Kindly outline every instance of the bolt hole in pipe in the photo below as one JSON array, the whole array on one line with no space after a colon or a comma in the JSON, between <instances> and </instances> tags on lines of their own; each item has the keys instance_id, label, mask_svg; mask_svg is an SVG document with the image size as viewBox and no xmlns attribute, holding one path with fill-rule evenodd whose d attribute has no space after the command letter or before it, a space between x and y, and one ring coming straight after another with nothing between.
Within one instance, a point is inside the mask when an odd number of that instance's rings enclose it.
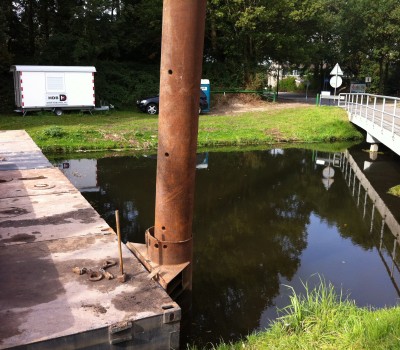
<instances>
[{"instance_id":1,"label":"bolt hole in pipe","mask_svg":"<svg viewBox=\"0 0 400 350\"><path fill-rule=\"evenodd\" d=\"M167 152L165 152L165 157L169 157L169 153Z\"/></svg>"},{"instance_id":2,"label":"bolt hole in pipe","mask_svg":"<svg viewBox=\"0 0 400 350\"><path fill-rule=\"evenodd\" d=\"M168 71L169 76L170 75L174 74L173 73L173 72L170 68Z\"/></svg>"},{"instance_id":3,"label":"bolt hole in pipe","mask_svg":"<svg viewBox=\"0 0 400 350\"><path fill-rule=\"evenodd\" d=\"M158 249L159 245L157 243L153 246L156 246L154 247Z\"/></svg>"},{"instance_id":4,"label":"bolt hole in pipe","mask_svg":"<svg viewBox=\"0 0 400 350\"><path fill-rule=\"evenodd\" d=\"M162 230L165 231L166 227L164 226L162 226Z\"/></svg>"}]
</instances>

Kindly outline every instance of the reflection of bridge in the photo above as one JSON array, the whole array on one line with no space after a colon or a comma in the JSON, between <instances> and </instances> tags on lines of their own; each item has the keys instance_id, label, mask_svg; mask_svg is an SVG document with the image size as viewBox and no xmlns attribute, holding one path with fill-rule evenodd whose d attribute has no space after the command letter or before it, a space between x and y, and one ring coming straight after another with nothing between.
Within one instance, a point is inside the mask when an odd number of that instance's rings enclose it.
<instances>
[{"instance_id":1,"label":"reflection of bridge","mask_svg":"<svg viewBox=\"0 0 400 350\"><path fill-rule=\"evenodd\" d=\"M383 143L400 156L400 99L392 97L367 94L357 93L352 93L348 94L340 94L341 98L337 99L339 107L343 107L347 110L350 121L363 129L367 132L367 142L372 143Z\"/></svg>"},{"instance_id":2,"label":"reflection of bridge","mask_svg":"<svg viewBox=\"0 0 400 350\"><path fill-rule=\"evenodd\" d=\"M392 213L355 161L348 151L344 151L341 163L342 174L354 198L356 199L357 205L360 209L360 203L362 207L364 221L370 218L370 233L373 234L375 215L375 211L379 212L381 218L379 246L377 248L380 256L384 265L397 292L400 297L400 288L395 279L395 275L400 282L400 267L396 259L396 253L400 240L400 225ZM393 245L390 238L384 237L385 233L385 225L393 235ZM383 253L385 249L391 261L388 262ZM372 209L369 207L368 198L372 204ZM367 215L367 210L371 210L371 215ZM387 245L390 241L390 246Z\"/></svg>"}]
</instances>

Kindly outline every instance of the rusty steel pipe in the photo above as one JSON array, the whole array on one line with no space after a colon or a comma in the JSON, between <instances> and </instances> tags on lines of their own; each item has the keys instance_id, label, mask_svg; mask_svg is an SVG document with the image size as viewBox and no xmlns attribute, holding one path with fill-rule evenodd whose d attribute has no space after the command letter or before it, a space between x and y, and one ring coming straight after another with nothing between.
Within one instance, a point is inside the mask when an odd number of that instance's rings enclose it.
<instances>
[{"instance_id":1,"label":"rusty steel pipe","mask_svg":"<svg viewBox=\"0 0 400 350\"><path fill-rule=\"evenodd\" d=\"M162 43L160 77L160 108L158 132L158 146L156 192L155 224L145 232L145 244L127 242L127 246L137 257L150 273L151 278L155 279L172 296L176 296L185 291L190 291L192 283L192 252L193 248L192 233L198 123L199 104L206 6L206 0L164 0L163 9Z\"/></svg>"},{"instance_id":2,"label":"rusty steel pipe","mask_svg":"<svg viewBox=\"0 0 400 350\"><path fill-rule=\"evenodd\" d=\"M206 0L164 0L160 78L160 108L158 138L158 147L154 236L155 240L166 242L186 242L192 238L192 228L198 124L199 100L202 63L206 4ZM172 250L167 249L160 250L160 262L170 261L169 254L175 255L173 260L178 262L180 253L185 260L188 256L177 249Z\"/></svg>"}]
</instances>

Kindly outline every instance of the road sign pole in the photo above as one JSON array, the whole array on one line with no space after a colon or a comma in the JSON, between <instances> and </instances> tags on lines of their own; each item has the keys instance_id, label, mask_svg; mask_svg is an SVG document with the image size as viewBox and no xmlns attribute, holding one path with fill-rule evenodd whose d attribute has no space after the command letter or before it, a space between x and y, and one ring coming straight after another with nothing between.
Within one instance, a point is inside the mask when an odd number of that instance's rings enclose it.
<instances>
[{"instance_id":1,"label":"road sign pole","mask_svg":"<svg viewBox=\"0 0 400 350\"><path fill-rule=\"evenodd\" d=\"M337 83L337 79L338 75L335 75L335 80L336 80L335 84L334 93L334 98L336 95Z\"/></svg>"},{"instance_id":2,"label":"road sign pole","mask_svg":"<svg viewBox=\"0 0 400 350\"><path fill-rule=\"evenodd\" d=\"M336 91L339 86L341 86L342 82L342 78L339 76L343 75L343 72L340 67L338 63L337 63L330 73L330 75L332 75L330 82L330 84L333 88L334 86L334 97L336 97Z\"/></svg>"}]
</instances>

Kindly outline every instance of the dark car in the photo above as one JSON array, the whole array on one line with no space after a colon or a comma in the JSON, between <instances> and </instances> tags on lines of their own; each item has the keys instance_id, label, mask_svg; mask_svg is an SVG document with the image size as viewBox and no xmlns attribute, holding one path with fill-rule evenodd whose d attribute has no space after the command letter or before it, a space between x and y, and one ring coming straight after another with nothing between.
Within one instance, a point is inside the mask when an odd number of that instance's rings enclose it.
<instances>
[{"instance_id":1,"label":"dark car","mask_svg":"<svg viewBox=\"0 0 400 350\"><path fill-rule=\"evenodd\" d=\"M141 111L154 115L159 113L159 97L158 95L156 96L150 97L139 100L138 100L136 104ZM205 94L201 89L200 91L199 112L200 115L203 111L208 109L208 105L207 98Z\"/></svg>"}]
</instances>

